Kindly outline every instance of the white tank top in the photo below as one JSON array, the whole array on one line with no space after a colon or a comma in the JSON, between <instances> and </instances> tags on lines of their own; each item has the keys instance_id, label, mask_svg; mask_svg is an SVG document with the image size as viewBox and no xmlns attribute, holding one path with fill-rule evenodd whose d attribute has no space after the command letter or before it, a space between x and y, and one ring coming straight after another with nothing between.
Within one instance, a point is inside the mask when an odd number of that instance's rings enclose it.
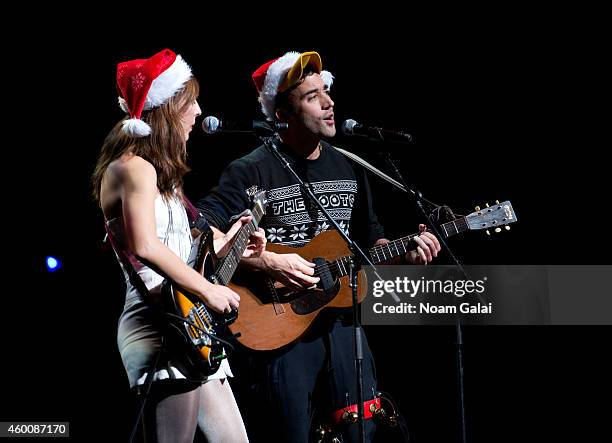
<instances>
[{"instance_id":1,"label":"white tank top","mask_svg":"<svg viewBox=\"0 0 612 443\"><path fill-rule=\"evenodd\" d=\"M190 254L192 243L192 239L189 222L186 211L180 199L176 196L166 201L160 194L155 200L156 233L160 241L181 258L182 262L187 262ZM141 264L140 269L136 269L139 275L149 290L155 288L163 282L164 278L150 268Z\"/></svg>"}]
</instances>

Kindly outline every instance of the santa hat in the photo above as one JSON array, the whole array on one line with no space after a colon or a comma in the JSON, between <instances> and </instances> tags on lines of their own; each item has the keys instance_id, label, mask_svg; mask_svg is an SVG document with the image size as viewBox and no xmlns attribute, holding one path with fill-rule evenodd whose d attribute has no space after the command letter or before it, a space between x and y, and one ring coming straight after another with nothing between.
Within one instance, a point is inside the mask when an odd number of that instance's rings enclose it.
<instances>
[{"instance_id":1,"label":"santa hat","mask_svg":"<svg viewBox=\"0 0 612 443\"><path fill-rule=\"evenodd\" d=\"M151 133L151 127L141 119L142 111L151 109L161 106L177 93L192 76L191 69L181 56L168 49L164 49L148 59L140 59L119 63L117 67L117 84L120 95L119 104L122 110L130 115L130 119L124 120L122 130L133 137L145 137Z\"/></svg>"},{"instance_id":2,"label":"santa hat","mask_svg":"<svg viewBox=\"0 0 612 443\"><path fill-rule=\"evenodd\" d=\"M261 106L263 112L268 119L274 120L275 103L277 94L286 90L295 85L302 78L304 70L307 66L313 68L315 72L320 74L326 86L331 87L334 78L332 74L327 71L322 71L322 63L320 55L315 51L301 53L295 52L288 52L281 57L270 61L261 66L251 75L259 94L259 99Z\"/></svg>"}]
</instances>

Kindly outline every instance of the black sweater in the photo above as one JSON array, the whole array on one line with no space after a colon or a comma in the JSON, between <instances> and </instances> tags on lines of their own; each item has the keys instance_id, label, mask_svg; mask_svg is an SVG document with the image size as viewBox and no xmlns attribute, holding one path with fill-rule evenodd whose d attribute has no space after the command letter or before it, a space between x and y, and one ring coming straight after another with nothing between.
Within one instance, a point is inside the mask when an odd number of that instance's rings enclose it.
<instances>
[{"instance_id":1,"label":"black sweater","mask_svg":"<svg viewBox=\"0 0 612 443\"><path fill-rule=\"evenodd\" d=\"M308 199L294 179L265 146L261 146L249 154L232 162L224 171L217 186L196 205L212 225L225 232L229 227L229 219L251 206L245 190L254 185L267 191L268 208L259 226L265 229L268 242L297 247L302 246L323 230L333 229L322 214L310 205ZM319 200L341 227L349 232L352 237L361 247L371 247L377 239L384 237L384 231L373 211L369 184L362 168L358 166L354 169L352 162L325 142L321 142L322 150L317 160L298 159L285 145L278 148L298 174L311 188Z\"/></svg>"}]
</instances>

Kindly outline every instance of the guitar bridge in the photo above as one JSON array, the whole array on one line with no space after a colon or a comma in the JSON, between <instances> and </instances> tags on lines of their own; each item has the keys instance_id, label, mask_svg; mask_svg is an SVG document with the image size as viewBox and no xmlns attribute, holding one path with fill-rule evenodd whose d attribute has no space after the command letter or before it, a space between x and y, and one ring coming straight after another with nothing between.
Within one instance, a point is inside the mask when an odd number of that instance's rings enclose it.
<instances>
[{"instance_id":1,"label":"guitar bridge","mask_svg":"<svg viewBox=\"0 0 612 443\"><path fill-rule=\"evenodd\" d=\"M195 306L189 310L189 320L203 330L197 328L192 325L185 323L185 327L193 345L200 347L201 346L210 346L212 342L211 338L206 334L202 330L208 332L211 331L212 320L208 312L204 310L202 306L198 307Z\"/></svg>"}]
</instances>

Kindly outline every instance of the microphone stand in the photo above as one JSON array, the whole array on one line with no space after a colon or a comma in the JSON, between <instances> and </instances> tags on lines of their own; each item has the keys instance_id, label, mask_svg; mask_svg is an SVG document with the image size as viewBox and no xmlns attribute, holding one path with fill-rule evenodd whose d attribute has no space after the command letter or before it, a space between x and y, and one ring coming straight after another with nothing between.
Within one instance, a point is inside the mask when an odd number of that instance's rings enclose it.
<instances>
[{"instance_id":1,"label":"microphone stand","mask_svg":"<svg viewBox=\"0 0 612 443\"><path fill-rule=\"evenodd\" d=\"M378 277L376 269L370 259L362 250L346 233L331 216L311 190L298 175L285 158L278 150L276 143L278 140L278 134L268 137L260 137L266 147L289 173L294 177L311 202L315 204L320 212L324 214L330 225L334 227L347 244L354 256L350 261L350 286L352 290L353 316L353 331L356 375L357 381L357 400L359 432L359 440L364 443L365 435L363 391L363 374L362 370L363 350L363 346L361 328L358 312L357 291L358 274L362 265L366 264L372 267Z\"/></svg>"},{"instance_id":2,"label":"microphone stand","mask_svg":"<svg viewBox=\"0 0 612 443\"><path fill-rule=\"evenodd\" d=\"M397 186L401 190L412 195L421 213L429 223L429 225L436 235L440 243L444 249L449 255L455 265L468 281L469 278L463 266L454 254L439 231L437 225L432 218L430 213L426 211L423 205L424 200L428 205L436 207L438 206L423 197L422 193L409 187L391 156L389 152L385 151L383 155L387 163L391 168L399 181L403 185L403 189ZM460 395L460 410L461 420L462 442L466 443L466 424L464 394L464 378L463 357L462 353L463 343L461 323L459 316L455 316L456 334L456 342L458 379ZM456 296L454 300L456 304Z\"/></svg>"}]
</instances>

